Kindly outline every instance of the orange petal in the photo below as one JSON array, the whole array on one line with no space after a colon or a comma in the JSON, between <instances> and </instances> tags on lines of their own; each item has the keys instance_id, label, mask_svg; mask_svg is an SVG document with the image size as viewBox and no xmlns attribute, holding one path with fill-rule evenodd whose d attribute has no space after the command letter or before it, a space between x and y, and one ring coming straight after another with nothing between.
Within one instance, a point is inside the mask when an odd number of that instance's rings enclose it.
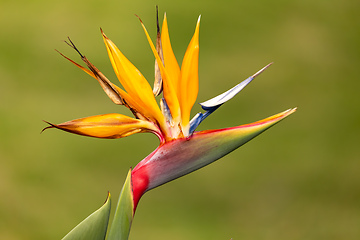
<instances>
[{"instance_id":1,"label":"orange petal","mask_svg":"<svg viewBox=\"0 0 360 240\"><path fill-rule=\"evenodd\" d=\"M148 110L146 114L151 114L145 117L155 119L159 122L163 122L163 116L158 105L157 104L151 88L148 82L136 67L128 60L111 40L107 38L103 31L102 33L109 57L112 64L115 72L120 82L132 99L136 101L139 105L143 105Z\"/></svg>"},{"instance_id":2,"label":"orange petal","mask_svg":"<svg viewBox=\"0 0 360 240\"><path fill-rule=\"evenodd\" d=\"M198 69L199 47L199 35L200 15L196 27L195 32L189 44L183 60L181 68L180 87L180 95L179 102L180 100L182 126L184 131L185 135L187 135L188 125L189 122L191 109L195 102L198 94Z\"/></svg>"},{"instance_id":3,"label":"orange petal","mask_svg":"<svg viewBox=\"0 0 360 240\"><path fill-rule=\"evenodd\" d=\"M52 125L44 129L53 128L57 128L68 132L91 137L103 138L112 139L125 137L135 133L144 132L152 132L160 136L161 134L158 129L154 124L150 122L132 118L121 114L117 114L107 114L88 117L78 119L59 124L59 125L48 123Z\"/></svg>"},{"instance_id":4,"label":"orange petal","mask_svg":"<svg viewBox=\"0 0 360 240\"><path fill-rule=\"evenodd\" d=\"M174 76L169 75L163 64L161 59L157 52L155 47L151 40L151 39L144 25L140 19L141 24L145 33L151 48L159 66L161 74L163 81L163 91L164 97L169 108L175 125L179 122L180 118L180 108L178 98L177 98L175 89L173 79Z\"/></svg>"},{"instance_id":5,"label":"orange petal","mask_svg":"<svg viewBox=\"0 0 360 240\"><path fill-rule=\"evenodd\" d=\"M176 58L173 52L171 45L168 29L167 19L165 13L162 26L161 39L164 61L165 68L167 72L171 77L176 93L179 99L179 84L180 68Z\"/></svg>"},{"instance_id":6,"label":"orange petal","mask_svg":"<svg viewBox=\"0 0 360 240\"><path fill-rule=\"evenodd\" d=\"M86 57L84 55L83 60L94 74L96 78L105 92L114 103L120 104L124 105L130 109L137 118L145 119L144 118L144 116L152 116L151 112L149 112L147 108L140 104L136 101L127 93L123 90L114 84L109 81L94 65L90 63ZM150 120L155 120L154 118L150 118Z\"/></svg>"}]
</instances>

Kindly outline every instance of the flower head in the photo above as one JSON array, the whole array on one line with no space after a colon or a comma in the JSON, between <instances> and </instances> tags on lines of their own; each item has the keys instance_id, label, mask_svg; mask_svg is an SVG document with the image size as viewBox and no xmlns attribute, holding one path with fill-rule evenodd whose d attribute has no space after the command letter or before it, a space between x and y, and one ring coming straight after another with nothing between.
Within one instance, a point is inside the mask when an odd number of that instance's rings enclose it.
<instances>
[{"instance_id":1,"label":"flower head","mask_svg":"<svg viewBox=\"0 0 360 240\"><path fill-rule=\"evenodd\" d=\"M165 14L161 30L158 23L157 39L154 45L141 19L140 21L156 60L155 67L155 81L153 89L148 82L137 68L129 61L112 41L101 31L111 64L123 89L111 82L78 50L70 39L68 44L77 51L88 68L84 67L63 55L68 60L97 80L110 99L116 104L126 106L135 117L130 117L116 113L93 116L78 119L59 124L50 124L49 128L57 128L69 132L81 135L102 138L120 138L141 132L150 132L156 134L160 140L160 145L156 150L138 164L131 172L133 207L134 211L140 198L146 191L198 169L218 159L242 145L275 124L295 111L297 109L291 109L257 122L232 128L195 132L198 125L208 116L238 93L257 76L272 64L267 65L256 73L229 90L218 96L200 104L205 112L197 114L190 120L190 113L198 94L198 69L200 16L198 19L193 36L188 46L180 68L171 46L166 16ZM162 93L159 105L155 97Z\"/></svg>"}]
</instances>

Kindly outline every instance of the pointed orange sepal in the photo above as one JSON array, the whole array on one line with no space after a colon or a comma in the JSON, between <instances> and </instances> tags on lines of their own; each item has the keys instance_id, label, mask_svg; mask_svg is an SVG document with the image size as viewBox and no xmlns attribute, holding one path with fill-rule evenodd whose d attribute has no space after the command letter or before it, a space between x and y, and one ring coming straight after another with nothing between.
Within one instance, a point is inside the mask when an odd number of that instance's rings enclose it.
<instances>
[{"instance_id":1,"label":"pointed orange sepal","mask_svg":"<svg viewBox=\"0 0 360 240\"><path fill-rule=\"evenodd\" d=\"M64 131L80 135L92 137L112 139L120 138L125 137L131 135L135 133L144 132L152 132L161 138L161 134L158 128L154 124L150 122L132 118L121 114L108 114L92 116L69 121L57 125L46 122L51 125L43 130L51 128L57 128Z\"/></svg>"}]
</instances>

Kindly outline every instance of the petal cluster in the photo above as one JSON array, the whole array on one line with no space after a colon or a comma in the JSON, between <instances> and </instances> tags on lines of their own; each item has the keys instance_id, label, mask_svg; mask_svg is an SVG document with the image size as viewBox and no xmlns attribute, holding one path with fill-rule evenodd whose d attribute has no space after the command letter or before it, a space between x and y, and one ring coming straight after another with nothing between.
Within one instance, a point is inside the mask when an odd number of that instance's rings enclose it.
<instances>
[{"instance_id":1,"label":"petal cluster","mask_svg":"<svg viewBox=\"0 0 360 240\"><path fill-rule=\"evenodd\" d=\"M110 99L116 104L125 106L133 113L134 119L120 114L108 114L78 119L56 125L50 123L49 128L56 128L73 133L86 136L104 138L119 138L140 132L151 132L157 135L162 143L185 137L191 136L200 123L220 106L238 93L258 75L272 64L269 64L255 74L224 93L200 104L206 112L195 115L190 121L190 114L197 97L199 88L198 71L199 47L199 38L200 16L198 19L193 36L188 46L180 68L173 51L170 40L166 14L165 13L161 31L157 20L158 27L156 47L153 43L144 25L140 19L142 26L156 60L155 65L155 81L153 89L138 69L128 60L114 43L101 31L111 64L122 88L117 86L109 80L84 56L80 52L70 39L67 43L78 52L81 58L88 68L82 66L60 53L64 57L97 80ZM162 93L162 97L157 104L156 96Z\"/></svg>"},{"instance_id":2,"label":"petal cluster","mask_svg":"<svg viewBox=\"0 0 360 240\"><path fill-rule=\"evenodd\" d=\"M149 83L137 68L128 60L114 43L101 31L109 58L115 73L122 87L119 87L110 81L84 56L79 51L70 39L67 43L78 52L88 68L84 67L63 55L67 59L94 78L98 81L105 92L114 103L119 105L123 105L131 110L135 118L128 118L122 115L107 115L95 116L88 118L79 119L60 124L50 124L49 128L56 128L77 134L94 137L107 138L116 138L123 137L138 132L153 132L158 136L161 142L165 142L180 138L190 136L190 115L191 109L196 100L198 92L198 69L199 47L199 33L200 17L198 19L194 34L185 53L181 69L175 57L171 46L166 15L164 17L161 33L159 28L155 47L143 23L140 21L155 57L156 61L155 68L155 78L154 89L152 89ZM156 98L154 98L162 92L163 96L158 104ZM102 130L107 133L98 133Z\"/></svg>"}]
</instances>

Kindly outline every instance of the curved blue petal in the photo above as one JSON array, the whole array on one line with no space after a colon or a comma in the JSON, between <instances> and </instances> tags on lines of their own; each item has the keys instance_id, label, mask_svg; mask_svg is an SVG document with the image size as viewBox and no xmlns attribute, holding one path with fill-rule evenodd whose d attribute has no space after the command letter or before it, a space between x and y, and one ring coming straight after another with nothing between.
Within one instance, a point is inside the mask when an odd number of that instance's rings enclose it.
<instances>
[{"instance_id":1,"label":"curved blue petal","mask_svg":"<svg viewBox=\"0 0 360 240\"><path fill-rule=\"evenodd\" d=\"M248 84L255 78L252 77L250 77L248 78L229 90L211 99L204 102L200 103L201 107L205 110L211 110L215 107L219 107L220 106L224 103L232 98L237 94Z\"/></svg>"},{"instance_id":2,"label":"curved blue petal","mask_svg":"<svg viewBox=\"0 0 360 240\"><path fill-rule=\"evenodd\" d=\"M196 114L190 122L190 131L189 129L190 134L192 134L200 123L213 112L223 104L234 97L236 95L243 89L257 76L270 66L273 63L270 63L264 67L254 74L235 86L229 90L211 99L201 103L200 104L203 110L206 110L205 114L201 113Z\"/></svg>"},{"instance_id":3,"label":"curved blue petal","mask_svg":"<svg viewBox=\"0 0 360 240\"><path fill-rule=\"evenodd\" d=\"M229 90L211 99L201 103L200 104L204 110L212 110L215 106L216 108L218 107L224 103L231 99L241 91L246 86L257 76L270 66L272 62L264 67L256 73Z\"/></svg>"}]
</instances>

